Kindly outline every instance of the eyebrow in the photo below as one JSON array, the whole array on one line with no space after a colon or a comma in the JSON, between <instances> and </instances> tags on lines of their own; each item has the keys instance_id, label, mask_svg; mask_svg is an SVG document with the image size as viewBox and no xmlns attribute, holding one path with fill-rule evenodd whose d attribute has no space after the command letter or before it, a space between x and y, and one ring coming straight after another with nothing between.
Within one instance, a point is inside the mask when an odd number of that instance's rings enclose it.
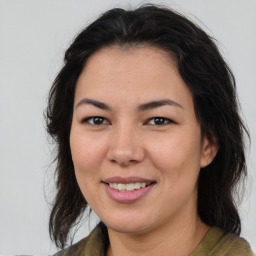
<instances>
[{"instance_id":1,"label":"eyebrow","mask_svg":"<svg viewBox=\"0 0 256 256\"><path fill-rule=\"evenodd\" d=\"M138 107L138 111L140 112L149 110L163 106L168 105L174 106L177 107L183 108L180 104L172 100L168 99L164 99L162 100L154 101L143 104L139 106Z\"/></svg>"},{"instance_id":2,"label":"eyebrow","mask_svg":"<svg viewBox=\"0 0 256 256\"><path fill-rule=\"evenodd\" d=\"M111 109L111 107L104 103L96 100L85 98L80 101L79 102L76 106L76 108L80 106L85 104L89 104L101 109L104 110L110 111Z\"/></svg>"},{"instance_id":3,"label":"eyebrow","mask_svg":"<svg viewBox=\"0 0 256 256\"><path fill-rule=\"evenodd\" d=\"M168 105L183 108L180 104L172 100L168 99L163 99L161 100L153 101L139 105L137 109L139 113L140 112L141 112L157 108L163 106ZM110 111L112 110L112 108L106 104L100 101L86 98L83 98L76 106L76 108L80 106L85 104L89 104L94 106L103 110Z\"/></svg>"}]
</instances>

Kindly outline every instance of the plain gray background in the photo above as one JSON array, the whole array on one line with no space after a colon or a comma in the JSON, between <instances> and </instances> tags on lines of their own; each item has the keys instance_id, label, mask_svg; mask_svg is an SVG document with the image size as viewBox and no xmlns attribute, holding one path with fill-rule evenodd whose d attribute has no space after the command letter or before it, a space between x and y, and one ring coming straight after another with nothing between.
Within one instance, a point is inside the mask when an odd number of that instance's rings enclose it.
<instances>
[{"instance_id":1,"label":"plain gray background","mask_svg":"<svg viewBox=\"0 0 256 256\"><path fill-rule=\"evenodd\" d=\"M92 21L103 11L116 6L125 7L135 7L143 1L99 0L90 1L86 0L0 0L0 141L0 249L0 253L7 255L21 254L48 255L56 251L48 236L49 202L54 192L53 183L53 172L54 166L50 165L52 158L52 146L48 143L46 135L43 114L46 104L47 93L55 76L62 65L63 53L74 37L84 26ZM256 250L256 206L255 202L256 190L256 159L256 106L255 102L256 90L256 55L255 51L256 39L256 0L250 0L183 0L167 1L149 1L153 3L162 3L180 11L195 21L205 30L219 41L219 46L225 58L230 65L236 77L238 90L244 118L250 130L252 143L248 154L248 165L249 173L244 200L240 207L243 224L242 234ZM84 224L83 228L77 233L76 241L87 234L89 228L89 224ZM91 221L91 227L95 221Z\"/></svg>"}]
</instances>

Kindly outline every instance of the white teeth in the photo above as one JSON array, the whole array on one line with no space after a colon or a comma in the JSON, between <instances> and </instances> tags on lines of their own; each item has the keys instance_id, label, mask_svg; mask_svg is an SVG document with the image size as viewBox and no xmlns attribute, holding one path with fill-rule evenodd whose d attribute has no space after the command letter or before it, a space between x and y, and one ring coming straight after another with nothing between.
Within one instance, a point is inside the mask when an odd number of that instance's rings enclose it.
<instances>
[{"instance_id":1,"label":"white teeth","mask_svg":"<svg viewBox=\"0 0 256 256\"><path fill-rule=\"evenodd\" d=\"M141 187L143 188L146 187L146 183L141 183Z\"/></svg>"},{"instance_id":2,"label":"white teeth","mask_svg":"<svg viewBox=\"0 0 256 256\"><path fill-rule=\"evenodd\" d=\"M138 183L130 183L126 184L118 183L109 183L109 185L110 187L115 189L116 190L123 192L128 191L133 191L137 189L144 188L146 187L146 183L142 183L136 182Z\"/></svg>"},{"instance_id":3,"label":"white teeth","mask_svg":"<svg viewBox=\"0 0 256 256\"><path fill-rule=\"evenodd\" d=\"M120 191L124 191L126 189L126 185L124 184L119 183L118 186L118 190Z\"/></svg>"},{"instance_id":4,"label":"white teeth","mask_svg":"<svg viewBox=\"0 0 256 256\"><path fill-rule=\"evenodd\" d=\"M139 189L140 187L140 183L135 183L134 186L135 189Z\"/></svg>"},{"instance_id":5,"label":"white teeth","mask_svg":"<svg viewBox=\"0 0 256 256\"><path fill-rule=\"evenodd\" d=\"M135 188L134 184L132 183L128 184L126 184L126 190L129 191L133 191Z\"/></svg>"}]
</instances>

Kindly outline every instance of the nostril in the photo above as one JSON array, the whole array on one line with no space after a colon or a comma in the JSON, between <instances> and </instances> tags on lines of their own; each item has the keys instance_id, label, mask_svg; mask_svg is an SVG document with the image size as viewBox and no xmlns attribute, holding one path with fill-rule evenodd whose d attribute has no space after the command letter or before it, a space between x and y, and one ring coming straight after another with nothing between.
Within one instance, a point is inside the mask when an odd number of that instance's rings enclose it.
<instances>
[{"instance_id":1,"label":"nostril","mask_svg":"<svg viewBox=\"0 0 256 256\"><path fill-rule=\"evenodd\" d=\"M123 147L116 145L112 145L112 147L110 147L107 153L107 158L113 163L117 163L122 166L126 166L132 164L136 164L134 163L140 162L144 159L145 155L144 149L138 145L135 144L133 145L130 144L125 147L123 145Z\"/></svg>"}]
</instances>

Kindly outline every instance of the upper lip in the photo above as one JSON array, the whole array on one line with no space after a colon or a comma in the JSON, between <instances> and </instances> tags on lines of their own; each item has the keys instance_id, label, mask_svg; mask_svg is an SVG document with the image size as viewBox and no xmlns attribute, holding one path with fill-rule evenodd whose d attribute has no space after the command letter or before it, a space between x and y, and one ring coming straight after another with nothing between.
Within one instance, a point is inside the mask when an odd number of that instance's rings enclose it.
<instances>
[{"instance_id":1,"label":"upper lip","mask_svg":"<svg viewBox=\"0 0 256 256\"><path fill-rule=\"evenodd\" d=\"M155 182L154 180L151 180L139 177L133 176L129 177L125 177L116 176L108 178L102 181L105 183L119 183L123 184L136 183L146 183L148 185L152 183L156 183Z\"/></svg>"}]
</instances>

